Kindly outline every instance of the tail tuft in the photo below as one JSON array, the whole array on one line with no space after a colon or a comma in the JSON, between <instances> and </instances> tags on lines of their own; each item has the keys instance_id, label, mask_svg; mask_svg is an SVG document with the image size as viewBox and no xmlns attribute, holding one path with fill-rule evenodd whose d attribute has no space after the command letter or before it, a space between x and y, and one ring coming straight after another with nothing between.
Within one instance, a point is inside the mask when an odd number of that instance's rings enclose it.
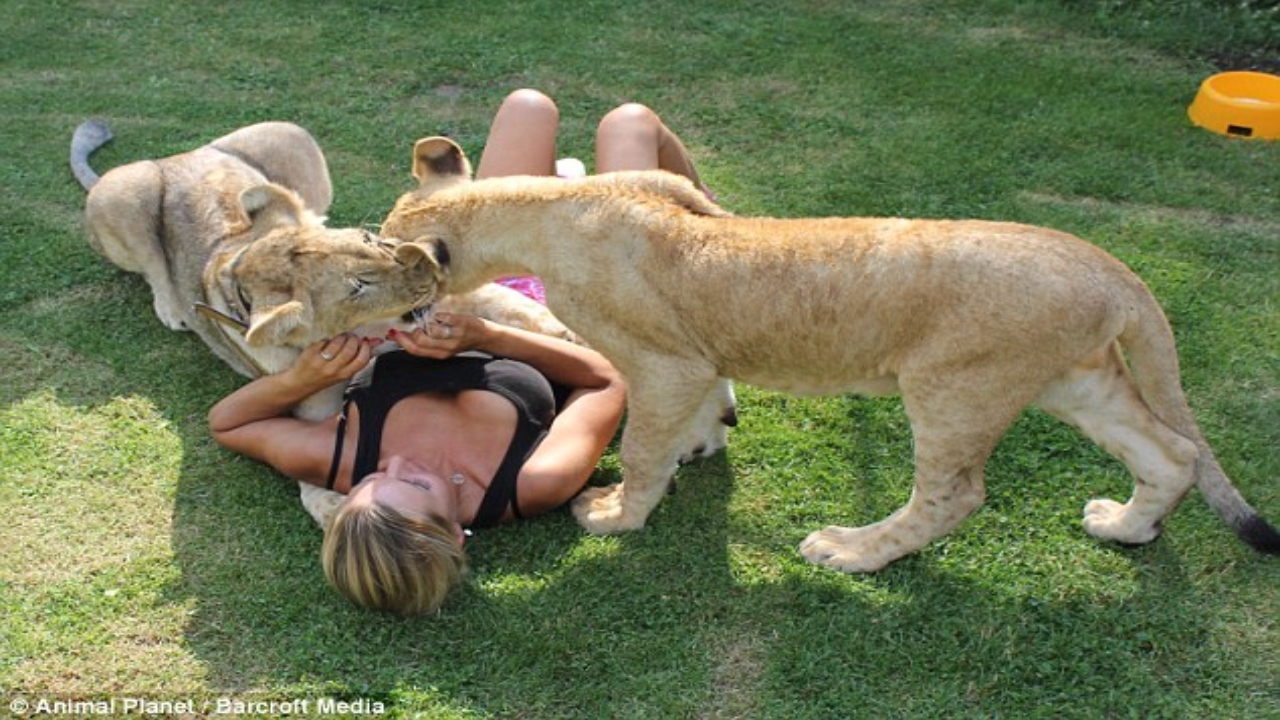
<instances>
[{"instance_id":1,"label":"tail tuft","mask_svg":"<svg viewBox=\"0 0 1280 720\"><path fill-rule=\"evenodd\" d=\"M1280 533L1261 517L1256 515L1243 521L1236 530L1239 537L1246 543L1256 550L1262 553L1275 555L1280 554Z\"/></svg>"},{"instance_id":2,"label":"tail tuft","mask_svg":"<svg viewBox=\"0 0 1280 720\"><path fill-rule=\"evenodd\" d=\"M85 190L89 189L98 181L99 177L89 164L88 159L91 154L111 140L114 136L109 126L101 120L91 119L80 124L73 133L70 152L70 163L73 174Z\"/></svg>"}]
</instances>

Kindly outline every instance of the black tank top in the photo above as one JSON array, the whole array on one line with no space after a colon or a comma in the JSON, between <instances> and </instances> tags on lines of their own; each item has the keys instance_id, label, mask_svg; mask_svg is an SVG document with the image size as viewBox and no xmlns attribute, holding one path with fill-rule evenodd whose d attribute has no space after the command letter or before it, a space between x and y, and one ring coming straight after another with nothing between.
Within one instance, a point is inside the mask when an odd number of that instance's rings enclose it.
<instances>
[{"instance_id":1,"label":"black tank top","mask_svg":"<svg viewBox=\"0 0 1280 720\"><path fill-rule=\"evenodd\" d=\"M377 357L371 373L348 386L335 441L335 449L326 487L333 488L340 467L349 403L355 402L360 414L360 424L352 475L352 488L377 469L384 423L392 407L405 397L424 392L454 394L466 390L484 390L496 393L510 401L518 411L514 436L487 490L471 527L482 528L499 524L508 506L515 517L521 517L516 499L516 480L520 469L547 433L558 410L573 389L553 384L530 365L481 353L464 353L445 360L422 358L398 350Z\"/></svg>"}]
</instances>

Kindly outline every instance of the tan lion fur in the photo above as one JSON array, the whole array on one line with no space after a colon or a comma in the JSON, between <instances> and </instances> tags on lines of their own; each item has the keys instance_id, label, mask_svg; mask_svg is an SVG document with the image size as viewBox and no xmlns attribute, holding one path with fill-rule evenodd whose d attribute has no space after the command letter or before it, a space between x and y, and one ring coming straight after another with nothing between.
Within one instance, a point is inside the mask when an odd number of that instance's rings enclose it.
<instances>
[{"instance_id":1,"label":"tan lion fur","mask_svg":"<svg viewBox=\"0 0 1280 720\"><path fill-rule=\"evenodd\" d=\"M252 377L288 368L308 343L363 326L386 327L405 313L426 303L434 294L436 269L432 258L408 245L399 246L359 229L327 229L321 218L332 198L328 169L319 147L304 129L284 122L263 123L243 128L190 152L156 160L143 160L114 168L99 178L88 165L88 155L113 137L107 126L92 120L79 126L73 137L70 161L75 175L88 192L84 220L88 242L100 255L124 270L141 274L153 290L155 314L170 329L193 331L220 358L241 374ZM303 505L322 526L341 496L300 482ZM337 386L308 399L297 409L300 416L315 419L331 414L340 406L342 387ZM198 303L244 324L241 329L196 310Z\"/></svg>"},{"instance_id":2,"label":"tan lion fur","mask_svg":"<svg viewBox=\"0 0 1280 720\"><path fill-rule=\"evenodd\" d=\"M134 162L108 171L100 179L89 174L84 221L89 244L102 256L124 270L141 274L152 289L156 314L170 329L192 331L236 371L250 377L287 368L308 343L367 324L393 319L427 302L434 293L435 269L429 256L359 229L327 229L321 218L332 198L328 171L319 147L305 130L286 123L263 123L238 130L196 150L166 158ZM245 322L242 334L196 310L201 303ZM87 154L71 158L79 178L87 165ZM83 125L72 144L82 153L94 150L79 141L87 128Z\"/></svg>"},{"instance_id":3,"label":"tan lion fur","mask_svg":"<svg viewBox=\"0 0 1280 720\"><path fill-rule=\"evenodd\" d=\"M378 337L391 327L412 328L402 316L434 299L438 268L424 250L358 229L330 229L322 221L333 196L327 166L319 146L305 130L289 123L269 122L243 128L192 151L157 160L143 160L112 169L99 178L87 162L90 155L113 137L110 129L98 121L82 123L73 136L70 159L73 173L86 189L85 230L92 249L122 269L142 274L152 289L156 314L169 329L194 331L216 355L241 374L252 377L289 368L306 344L347 331ZM468 294L441 299L434 309L468 313L550 334L572 336L543 306L509 289L491 284ZM341 502L342 496L302 483L303 504L323 527ZM341 385L307 399L295 413L312 420L329 416L341 406ZM195 309L198 302L245 323L243 331Z\"/></svg>"},{"instance_id":4,"label":"tan lion fur","mask_svg":"<svg viewBox=\"0 0 1280 720\"><path fill-rule=\"evenodd\" d=\"M532 273L543 278L551 311L619 366L629 383L628 418L622 441L623 483L585 491L574 503L574 514L589 531L603 533L639 528L661 498L694 424L723 410L723 377L797 394L901 393L914 437L916 474L910 502L882 521L860 528L829 527L811 534L800 546L806 559L849 572L873 571L949 532L984 502L984 462L1011 423L1032 403L1071 424L1127 465L1137 482L1130 501L1093 500L1084 507L1084 530L1099 538L1141 544L1156 538L1162 522L1193 484L1240 537L1263 552L1280 552L1280 536L1249 506L1227 479L1198 428L1181 389L1174 338L1158 303L1138 277L1103 250L1063 232L1011 223L864 218L788 219L728 217L682 178L659 172L617 174L571 181L524 178L470 181L470 165L457 145L440 137L423 142L425 177L418 204L387 220L383 229L431 247L444 271L441 290L461 293L500 274Z\"/></svg>"}]
</instances>

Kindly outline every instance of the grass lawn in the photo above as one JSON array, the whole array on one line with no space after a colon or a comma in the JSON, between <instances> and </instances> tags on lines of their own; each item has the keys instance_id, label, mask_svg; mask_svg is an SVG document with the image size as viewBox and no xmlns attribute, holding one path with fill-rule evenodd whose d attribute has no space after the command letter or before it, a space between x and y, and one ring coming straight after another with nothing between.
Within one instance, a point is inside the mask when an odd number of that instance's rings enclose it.
<instances>
[{"instance_id":1,"label":"grass lawn","mask_svg":"<svg viewBox=\"0 0 1280 720\"><path fill-rule=\"evenodd\" d=\"M418 136L449 133L477 157L494 107L514 87L540 87L561 103L564 154L588 159L595 120L614 105L633 99L653 106L684 136L724 206L738 214L981 217L1053 226L1086 237L1126 261L1150 284L1175 326L1188 396L1222 464L1246 497L1275 523L1280 511L1280 143L1225 138L1191 126L1184 110L1216 62L1280 59L1278 15L1223 2L1132 3L989 0L770 3L751 0L368 2L157 3L140 0L9 0L0 30L0 593L0 697L15 712L68 701L192 703L199 714L346 710L437 718L1280 717L1280 561L1251 553L1192 493L1149 547L1121 548L1085 536L1079 511L1091 496L1127 497L1132 481L1118 463L1067 427L1031 411L1010 432L988 466L989 502L954 534L872 576L848 576L805 564L795 547L814 528L873 522L905 502L911 483L909 427L895 399L795 398L739 386L741 422L726 453L684 468L645 530L617 537L588 537L566 512L480 534L470 543L471 579L438 616L406 620L354 609L327 587L317 561L321 536L299 505L295 483L213 445L204 426L208 406L243 382L192 337L162 328L144 283L97 258L80 233L83 194L65 165L72 128L91 115L109 120L118 137L94 158L97 169L186 150L248 123L277 118L307 126L326 150L337 193L329 224L376 226L409 183L408 150ZM617 454L608 454L596 482L618 480Z\"/></svg>"}]
</instances>

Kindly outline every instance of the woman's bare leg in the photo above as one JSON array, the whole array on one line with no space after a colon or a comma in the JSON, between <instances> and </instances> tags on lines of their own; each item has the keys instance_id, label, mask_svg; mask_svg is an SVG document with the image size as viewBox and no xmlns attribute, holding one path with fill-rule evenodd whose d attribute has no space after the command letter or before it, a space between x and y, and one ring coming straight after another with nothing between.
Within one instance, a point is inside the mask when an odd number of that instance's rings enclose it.
<instances>
[{"instance_id":1,"label":"woman's bare leg","mask_svg":"<svg viewBox=\"0 0 1280 720\"><path fill-rule=\"evenodd\" d=\"M646 106L629 102L612 110L601 119L596 136L596 170L600 173L628 170L662 169L686 176L706 193L707 189L698 176L689 153L678 137L666 126L655 112Z\"/></svg>"},{"instance_id":2,"label":"woman's bare leg","mask_svg":"<svg viewBox=\"0 0 1280 720\"><path fill-rule=\"evenodd\" d=\"M521 89L513 92L506 97L495 115L476 173L477 178L517 175L554 175L556 155L556 140L559 118L558 108L550 98L540 92L530 89Z\"/></svg>"}]
</instances>

